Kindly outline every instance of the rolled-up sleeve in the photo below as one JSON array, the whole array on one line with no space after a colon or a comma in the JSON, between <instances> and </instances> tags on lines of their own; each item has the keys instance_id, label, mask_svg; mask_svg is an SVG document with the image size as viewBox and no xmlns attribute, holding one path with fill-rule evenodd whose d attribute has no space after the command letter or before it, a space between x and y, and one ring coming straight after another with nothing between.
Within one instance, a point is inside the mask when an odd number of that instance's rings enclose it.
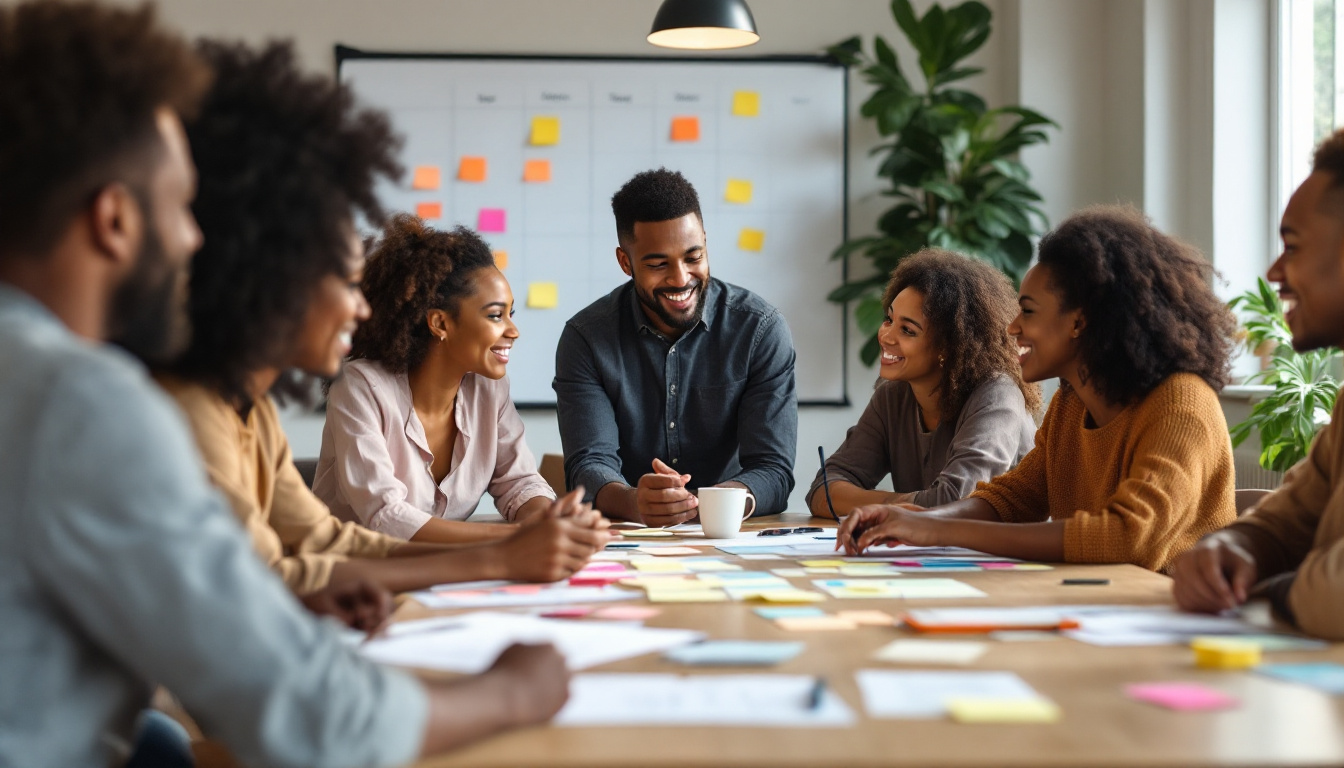
<instances>
[{"instance_id":1,"label":"rolled-up sleeve","mask_svg":"<svg viewBox=\"0 0 1344 768\"><path fill-rule=\"evenodd\" d=\"M519 508L532 498L541 497L555 499L555 493L538 471L535 459L524 440L524 425L504 386L503 396L499 397L494 412L498 427L495 465L488 487L498 510L505 519L511 522L515 520Z\"/></svg>"},{"instance_id":2,"label":"rolled-up sleeve","mask_svg":"<svg viewBox=\"0 0 1344 768\"><path fill-rule=\"evenodd\" d=\"M562 443L567 486L573 488L582 485L585 489L585 500L592 501L601 488L612 482L626 483L621 471L619 432L615 411L600 379L592 347L572 323L566 326L558 343L553 388L557 396L557 419Z\"/></svg>"},{"instance_id":3,"label":"rolled-up sleeve","mask_svg":"<svg viewBox=\"0 0 1344 768\"><path fill-rule=\"evenodd\" d=\"M408 503L408 488L399 478L380 425L382 421L378 399L368 381L355 370L347 370L346 375L332 385L328 397L326 428L331 438L334 455L333 470L339 491L358 519L371 529L402 539L409 539L434 516Z\"/></svg>"},{"instance_id":4,"label":"rolled-up sleeve","mask_svg":"<svg viewBox=\"0 0 1344 768\"><path fill-rule=\"evenodd\" d=\"M343 646L332 628L310 616L254 553L218 494L208 484L186 429L167 401L144 392L148 387L104 371L76 370L59 382L42 417L30 477L22 493L33 510L18 529L29 568L44 590L83 632L120 665L173 691L207 732L232 749L244 763L283 766L383 766L406 763L418 754L429 714L424 688L410 676L368 663Z\"/></svg>"},{"instance_id":5,"label":"rolled-up sleeve","mask_svg":"<svg viewBox=\"0 0 1344 768\"><path fill-rule=\"evenodd\" d=\"M758 337L753 345L749 379L737 412L741 472L727 480L744 483L757 499L757 516L783 512L794 485L793 469L797 446L797 402L795 386L795 353L790 332L782 315L776 312L758 328Z\"/></svg>"}]
</instances>

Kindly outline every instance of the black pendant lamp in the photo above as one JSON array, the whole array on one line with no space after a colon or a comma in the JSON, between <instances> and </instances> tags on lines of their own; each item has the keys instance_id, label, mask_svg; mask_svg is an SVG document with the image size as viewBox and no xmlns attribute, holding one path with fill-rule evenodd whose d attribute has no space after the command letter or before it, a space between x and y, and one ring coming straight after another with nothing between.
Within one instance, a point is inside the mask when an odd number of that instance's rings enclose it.
<instances>
[{"instance_id":1,"label":"black pendant lamp","mask_svg":"<svg viewBox=\"0 0 1344 768\"><path fill-rule=\"evenodd\" d=\"M706 50L744 47L755 43L760 39L750 10L744 0L664 0L655 17L648 41L655 45L672 48Z\"/></svg>"}]
</instances>

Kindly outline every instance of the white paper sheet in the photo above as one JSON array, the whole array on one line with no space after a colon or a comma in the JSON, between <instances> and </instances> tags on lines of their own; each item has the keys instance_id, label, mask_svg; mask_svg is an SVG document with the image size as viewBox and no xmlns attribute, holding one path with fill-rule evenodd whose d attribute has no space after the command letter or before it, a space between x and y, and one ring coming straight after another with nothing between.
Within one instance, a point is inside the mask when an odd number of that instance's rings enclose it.
<instances>
[{"instance_id":1,"label":"white paper sheet","mask_svg":"<svg viewBox=\"0 0 1344 768\"><path fill-rule=\"evenodd\" d=\"M844 727L854 723L854 714L840 697L826 689L817 708L808 706L816 678L803 675L718 675L624 674L579 674L572 679L569 700L554 721L559 726L601 726L624 725L687 726Z\"/></svg>"},{"instance_id":2,"label":"white paper sheet","mask_svg":"<svg viewBox=\"0 0 1344 768\"><path fill-rule=\"evenodd\" d=\"M980 642L940 640L902 639L891 642L874 653L873 658L894 663L917 664L947 664L964 665L969 664L980 658L988 650L988 644Z\"/></svg>"},{"instance_id":3,"label":"white paper sheet","mask_svg":"<svg viewBox=\"0 0 1344 768\"><path fill-rule=\"evenodd\" d=\"M573 587L561 582L533 592L510 593L497 590L461 590L455 589L412 592L410 596L430 609L479 608L554 605L631 600L641 597L641 593L609 585Z\"/></svg>"},{"instance_id":4,"label":"white paper sheet","mask_svg":"<svg viewBox=\"0 0 1344 768\"><path fill-rule=\"evenodd\" d=\"M948 698L979 697L1021 699L1041 698L1039 694L1013 672L954 671L914 671L858 670L856 676L868 715L874 718L937 718L946 715L945 702Z\"/></svg>"},{"instance_id":5,"label":"white paper sheet","mask_svg":"<svg viewBox=\"0 0 1344 768\"><path fill-rule=\"evenodd\" d=\"M390 665L471 673L483 672L510 644L551 642L564 657L570 670L578 670L671 648L703 639L704 633L692 630L652 628L625 622L593 622L543 618L527 615L481 612L452 617L441 617L397 624L388 636L365 643L360 649L362 654L373 660Z\"/></svg>"},{"instance_id":6,"label":"white paper sheet","mask_svg":"<svg viewBox=\"0 0 1344 768\"><path fill-rule=\"evenodd\" d=\"M1197 636L1262 634L1265 630L1239 618L1185 613L1166 607L1157 607L1139 611L1091 612L1074 617L1081 625L1079 629L1064 631L1066 636L1085 643L1103 646L1131 646L1176 644L1184 645Z\"/></svg>"}]
</instances>

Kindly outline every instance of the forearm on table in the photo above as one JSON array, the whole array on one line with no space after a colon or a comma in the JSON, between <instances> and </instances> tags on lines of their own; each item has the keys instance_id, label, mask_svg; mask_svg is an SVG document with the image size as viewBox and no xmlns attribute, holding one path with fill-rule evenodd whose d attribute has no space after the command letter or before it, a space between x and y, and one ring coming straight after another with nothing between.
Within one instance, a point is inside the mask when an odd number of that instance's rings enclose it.
<instances>
[{"instance_id":1,"label":"forearm on table","mask_svg":"<svg viewBox=\"0 0 1344 768\"><path fill-rule=\"evenodd\" d=\"M484 523L449 520L438 518L429 518L425 523L411 538L410 542L430 544L472 544L487 543L500 540L513 534L517 528L515 524Z\"/></svg>"},{"instance_id":2,"label":"forearm on table","mask_svg":"<svg viewBox=\"0 0 1344 768\"><path fill-rule=\"evenodd\" d=\"M504 564L495 547L488 545L478 545L434 554L383 559L351 559L334 564L331 579L333 583L349 579L367 578L394 592L401 592L427 588L437 584L467 581L499 579L506 577Z\"/></svg>"},{"instance_id":3,"label":"forearm on table","mask_svg":"<svg viewBox=\"0 0 1344 768\"><path fill-rule=\"evenodd\" d=\"M611 482L601 487L594 499L594 506L605 516L612 519L641 522L642 518L638 511L636 500L636 489L621 482Z\"/></svg>"},{"instance_id":4,"label":"forearm on table","mask_svg":"<svg viewBox=\"0 0 1344 768\"><path fill-rule=\"evenodd\" d=\"M519 506L514 515L514 522L521 523L536 515L545 513L549 510L554 500L545 496L536 496L529 499Z\"/></svg>"},{"instance_id":5,"label":"forearm on table","mask_svg":"<svg viewBox=\"0 0 1344 768\"><path fill-rule=\"evenodd\" d=\"M930 508L919 513L946 520L957 520L999 523L1003 522L991 504L983 499L976 497L970 497L958 501Z\"/></svg>"},{"instance_id":6,"label":"forearm on table","mask_svg":"<svg viewBox=\"0 0 1344 768\"><path fill-rule=\"evenodd\" d=\"M1064 522L1055 522L1014 524L970 519L944 519L941 524L943 529L939 536L939 543L944 546L957 546L991 554L1031 561L1062 562L1064 558Z\"/></svg>"},{"instance_id":7,"label":"forearm on table","mask_svg":"<svg viewBox=\"0 0 1344 768\"><path fill-rule=\"evenodd\" d=\"M506 729L525 724L516 715L520 710L515 697L525 693L503 676L494 672L486 673L445 682L439 681L426 683L430 704L428 722L420 756L425 757L447 751Z\"/></svg>"}]
</instances>

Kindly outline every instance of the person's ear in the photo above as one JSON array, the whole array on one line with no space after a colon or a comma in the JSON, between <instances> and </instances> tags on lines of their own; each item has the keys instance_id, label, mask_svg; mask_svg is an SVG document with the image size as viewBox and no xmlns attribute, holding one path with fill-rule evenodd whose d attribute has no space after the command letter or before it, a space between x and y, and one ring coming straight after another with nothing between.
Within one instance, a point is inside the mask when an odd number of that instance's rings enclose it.
<instances>
[{"instance_id":1,"label":"person's ear","mask_svg":"<svg viewBox=\"0 0 1344 768\"><path fill-rule=\"evenodd\" d=\"M1072 317L1072 321L1071 338L1076 339L1080 337L1086 326L1086 320L1081 308L1075 310L1071 313Z\"/></svg>"},{"instance_id":2,"label":"person's ear","mask_svg":"<svg viewBox=\"0 0 1344 768\"><path fill-rule=\"evenodd\" d=\"M628 276L633 277L633 264L630 255L621 246L617 246L616 251L617 260L623 272Z\"/></svg>"},{"instance_id":3,"label":"person's ear","mask_svg":"<svg viewBox=\"0 0 1344 768\"><path fill-rule=\"evenodd\" d=\"M453 333L455 326L452 316L447 312L441 309L432 309L427 312L426 323L432 336L439 342L445 341Z\"/></svg>"},{"instance_id":4,"label":"person's ear","mask_svg":"<svg viewBox=\"0 0 1344 768\"><path fill-rule=\"evenodd\" d=\"M99 190L87 210L91 241L100 254L119 267L129 268L137 259L144 241L146 217L137 198L124 183L111 183Z\"/></svg>"}]
</instances>

